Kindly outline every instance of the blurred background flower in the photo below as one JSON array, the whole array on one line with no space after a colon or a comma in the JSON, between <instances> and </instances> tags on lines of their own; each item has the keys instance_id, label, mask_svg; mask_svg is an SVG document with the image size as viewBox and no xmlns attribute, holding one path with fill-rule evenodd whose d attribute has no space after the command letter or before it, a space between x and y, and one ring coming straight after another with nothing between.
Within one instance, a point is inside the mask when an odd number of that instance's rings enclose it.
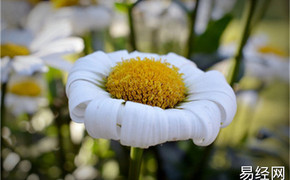
<instances>
[{"instance_id":1,"label":"blurred background flower","mask_svg":"<svg viewBox=\"0 0 290 180\"><path fill-rule=\"evenodd\" d=\"M28 15L27 25L28 29L30 29L35 32L39 31L45 24L64 20L68 21L70 25L72 30L72 34L81 36L91 31L103 29L109 26L111 22L111 17L112 12L105 6L101 4L97 3L97 1L91 0L70 0L66 1L58 0L51 1L38 3Z\"/></svg>"}]
</instances>

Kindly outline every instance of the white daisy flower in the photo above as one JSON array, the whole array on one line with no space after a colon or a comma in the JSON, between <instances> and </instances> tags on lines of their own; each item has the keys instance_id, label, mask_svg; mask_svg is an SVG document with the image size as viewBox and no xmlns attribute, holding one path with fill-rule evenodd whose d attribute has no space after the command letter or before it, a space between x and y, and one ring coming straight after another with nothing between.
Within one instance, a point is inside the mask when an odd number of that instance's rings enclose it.
<instances>
[{"instance_id":1,"label":"white daisy flower","mask_svg":"<svg viewBox=\"0 0 290 180\"><path fill-rule=\"evenodd\" d=\"M72 67L72 63L63 59L63 56L74 53L78 53L82 51L84 46L82 39L75 37L68 37L70 34L70 28L68 24L64 22L60 23L55 23L49 24L38 34L34 35L29 31L26 30L8 29L1 31L1 73L3 81L7 80L7 73L9 73L11 68L17 73L23 75L31 75L35 72L43 72L47 70L46 64L47 65L63 70L68 71ZM10 61L11 58L12 62L8 63Z\"/></svg>"},{"instance_id":2,"label":"white daisy flower","mask_svg":"<svg viewBox=\"0 0 290 180\"><path fill-rule=\"evenodd\" d=\"M148 37L143 35L147 32L142 29L147 29L149 28L153 30L158 30L159 34L158 41L161 42L168 42L168 40L177 40L182 43L186 41L187 36L188 32L187 27L187 16L185 11L177 4L172 2L166 1L141 1L134 9L134 16L138 23L136 29L140 29L140 33L142 33L142 36L140 38L144 37L144 42L148 41Z\"/></svg>"},{"instance_id":3,"label":"white daisy flower","mask_svg":"<svg viewBox=\"0 0 290 180\"><path fill-rule=\"evenodd\" d=\"M227 83L223 75L216 71L204 72L198 69L194 63L178 55L171 53L164 55L137 52L129 53L125 50L106 54L100 51L94 53L78 60L70 71L66 87L66 91L69 101L69 105L70 115L73 121L80 123L84 123L87 131L92 137L108 139L119 140L122 145L145 148L169 141L185 140L192 139L195 144L202 146L208 145L215 140L221 127L227 126L232 120L236 111L236 98L233 90Z\"/></svg>"},{"instance_id":4,"label":"white daisy flower","mask_svg":"<svg viewBox=\"0 0 290 180\"><path fill-rule=\"evenodd\" d=\"M32 76L25 76L14 74L10 77L8 84L6 97L5 100L5 104L11 111L15 116L19 115L23 113L34 114L40 107L44 107L48 105L48 104L47 98L45 98L45 90L46 88L44 79L42 75L42 74L37 73L39 74L35 74Z\"/></svg>"},{"instance_id":5,"label":"white daisy flower","mask_svg":"<svg viewBox=\"0 0 290 180\"><path fill-rule=\"evenodd\" d=\"M260 34L250 38L245 46L243 50L245 66L245 75L253 77L258 78L266 82L270 82L276 79L279 79L288 83L289 79L289 62L287 54L280 49L271 45L268 40L268 36ZM220 47L219 52L222 56L228 57L232 57L234 55L236 48L236 42L231 42L227 44ZM227 71L229 64L223 70Z\"/></svg>"},{"instance_id":6,"label":"white daisy flower","mask_svg":"<svg viewBox=\"0 0 290 180\"><path fill-rule=\"evenodd\" d=\"M54 3L60 2L56 9L53 6L53 2L42 2L36 5L36 6L30 13L27 20L27 27L33 31L39 31L44 24L48 23L57 22L63 20L67 20L72 28L72 33L75 35L82 35L93 30L98 30L103 29L109 26L111 22L111 13L107 7L99 5L79 5L77 0L71 3L73 4L65 4L71 1L57 1Z\"/></svg>"}]
</instances>

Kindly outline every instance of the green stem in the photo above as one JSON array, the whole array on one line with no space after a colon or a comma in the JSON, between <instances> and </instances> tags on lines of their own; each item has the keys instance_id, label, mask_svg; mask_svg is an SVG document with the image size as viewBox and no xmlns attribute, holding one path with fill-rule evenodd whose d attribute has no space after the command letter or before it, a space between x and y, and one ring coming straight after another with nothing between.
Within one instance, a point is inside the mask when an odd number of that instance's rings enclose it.
<instances>
[{"instance_id":1,"label":"green stem","mask_svg":"<svg viewBox=\"0 0 290 180\"><path fill-rule=\"evenodd\" d=\"M85 45L84 50L83 50L85 55L86 55L90 54L94 52L93 44L91 43L93 43L92 38L93 34L92 36L92 32L89 32L83 36L84 43Z\"/></svg>"},{"instance_id":2,"label":"green stem","mask_svg":"<svg viewBox=\"0 0 290 180\"><path fill-rule=\"evenodd\" d=\"M140 176L140 172L141 166L142 161L143 149L132 147L131 146L130 157L130 163L129 176L128 180L138 180Z\"/></svg>"},{"instance_id":3,"label":"green stem","mask_svg":"<svg viewBox=\"0 0 290 180\"><path fill-rule=\"evenodd\" d=\"M5 106L5 99L7 88L7 82L4 82L1 87L1 133L4 126L5 120L5 111L6 113ZM3 162L3 156L1 156L1 179L4 179L4 175ZM2 132L1 134L1 153L4 148L4 143L2 137Z\"/></svg>"},{"instance_id":4,"label":"green stem","mask_svg":"<svg viewBox=\"0 0 290 180\"><path fill-rule=\"evenodd\" d=\"M255 16L254 16L252 21L251 22L250 29L252 29L252 27L259 23L263 17L264 17L266 12L267 12L267 8L268 9L271 2L271 0L266 0L262 1L259 1L260 4L257 5L257 10L256 8Z\"/></svg>"},{"instance_id":5,"label":"green stem","mask_svg":"<svg viewBox=\"0 0 290 180\"><path fill-rule=\"evenodd\" d=\"M190 12L188 17L189 25L189 32L187 42L187 46L185 54L187 58L191 58L190 57L192 53L192 50L194 46L195 32L194 32L196 21L197 11L199 6L199 2L201 1L197 0L196 1L195 8Z\"/></svg>"},{"instance_id":6,"label":"green stem","mask_svg":"<svg viewBox=\"0 0 290 180\"><path fill-rule=\"evenodd\" d=\"M234 59L233 71L230 77L229 82L229 83L232 87L236 81L237 83L237 79L239 72L243 55L243 48L247 41L250 34L251 22L254 12L256 6L257 0L248 0L247 3L244 14L244 20L242 28L242 35L240 41L238 45L238 48L236 53Z\"/></svg>"},{"instance_id":7,"label":"green stem","mask_svg":"<svg viewBox=\"0 0 290 180\"><path fill-rule=\"evenodd\" d=\"M3 126L4 126L5 114L5 110L6 112L5 107L5 99L7 88L7 82L4 82L1 87L1 131Z\"/></svg>"},{"instance_id":8,"label":"green stem","mask_svg":"<svg viewBox=\"0 0 290 180\"><path fill-rule=\"evenodd\" d=\"M129 5L128 10L128 18L129 24L130 34L129 41L130 39L130 44L133 51L137 50L136 40L135 33L134 22L133 18L132 13L134 6L135 5Z\"/></svg>"}]
</instances>

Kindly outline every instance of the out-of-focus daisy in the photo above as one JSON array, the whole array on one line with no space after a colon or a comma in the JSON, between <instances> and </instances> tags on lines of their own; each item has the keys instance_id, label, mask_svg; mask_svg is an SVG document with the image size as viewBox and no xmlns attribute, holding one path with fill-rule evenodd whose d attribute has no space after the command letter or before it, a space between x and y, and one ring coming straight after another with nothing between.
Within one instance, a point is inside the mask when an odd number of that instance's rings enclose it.
<instances>
[{"instance_id":1,"label":"out-of-focus daisy","mask_svg":"<svg viewBox=\"0 0 290 180\"><path fill-rule=\"evenodd\" d=\"M28 17L27 23L27 27L33 31L39 31L44 24L48 23L57 22L63 20L68 21L73 31L71 32L75 35L83 35L87 32L94 30L102 29L110 25L111 19L111 13L107 7L99 5L94 1L74 0L65 1L61 0L55 0L50 2L42 2L36 5L36 6L30 13Z\"/></svg>"},{"instance_id":2,"label":"out-of-focus daisy","mask_svg":"<svg viewBox=\"0 0 290 180\"><path fill-rule=\"evenodd\" d=\"M178 41L181 43L185 42L187 37L187 16L185 11L175 3L168 1L142 1L134 8L135 14L135 19L139 20L140 24L136 24L141 27L139 28L142 34L142 35L147 32L141 30L146 29L149 27L152 30L158 30L158 37L159 42L165 42L169 40L173 40ZM144 41L149 38L144 37Z\"/></svg>"},{"instance_id":3,"label":"out-of-focus daisy","mask_svg":"<svg viewBox=\"0 0 290 180\"><path fill-rule=\"evenodd\" d=\"M195 31L197 34L201 34L205 31L210 20L217 20L221 18L226 14L230 12L234 6L236 2L236 0L203 0L199 2L199 5L196 20ZM188 8L186 9L192 10L195 6L195 1L186 1L184 5Z\"/></svg>"},{"instance_id":4,"label":"out-of-focus daisy","mask_svg":"<svg viewBox=\"0 0 290 180\"><path fill-rule=\"evenodd\" d=\"M266 82L269 82L275 79L279 79L288 83L289 79L289 64L288 55L280 49L271 45L265 35L257 35L250 38L243 50L244 55L245 67L245 71L246 75L253 77L258 78ZM235 52L236 48L236 43L232 42L220 47L219 51L222 56L229 57L233 56ZM224 69L228 69L225 65Z\"/></svg>"},{"instance_id":5,"label":"out-of-focus daisy","mask_svg":"<svg viewBox=\"0 0 290 180\"><path fill-rule=\"evenodd\" d=\"M46 70L46 65L47 65L63 70L67 71L71 68L72 64L71 62L64 60L63 56L68 54L81 52L83 49L83 42L80 38L74 37L68 37L70 34L70 28L67 23L63 22L64 23L58 23L48 24L44 30L34 36L30 31L25 30L21 30L13 29L15 30L7 29L1 31L1 74L4 81L11 68L17 73L23 75L31 75L35 72L42 72Z\"/></svg>"},{"instance_id":6,"label":"out-of-focus daisy","mask_svg":"<svg viewBox=\"0 0 290 180\"><path fill-rule=\"evenodd\" d=\"M45 82L43 77L41 73L37 73L39 74L35 74L32 76L26 76L14 74L10 77L8 84L7 92L5 100L5 104L10 111L16 116L21 114L22 113L34 114L40 107L44 107L48 105L48 102L44 95L45 95Z\"/></svg>"},{"instance_id":7,"label":"out-of-focus daisy","mask_svg":"<svg viewBox=\"0 0 290 180\"><path fill-rule=\"evenodd\" d=\"M173 53L162 55L136 52L130 53L124 50L106 54L99 51L78 60L70 72L67 83L66 92L69 99L69 106L71 118L76 122L84 123L87 131L92 137L119 140L123 145L144 148L169 141L192 139L195 144L203 146L208 145L214 141L221 127L227 126L232 120L236 111L236 98L232 89L227 83L223 75L216 71L204 72L198 69L195 64L184 58Z\"/></svg>"}]
</instances>

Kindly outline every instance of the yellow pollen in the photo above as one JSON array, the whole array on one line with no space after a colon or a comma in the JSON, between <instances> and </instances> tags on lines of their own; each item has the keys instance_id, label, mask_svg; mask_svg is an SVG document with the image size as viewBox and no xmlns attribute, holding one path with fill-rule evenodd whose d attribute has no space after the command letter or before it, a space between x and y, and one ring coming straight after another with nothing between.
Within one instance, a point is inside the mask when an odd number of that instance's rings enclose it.
<instances>
[{"instance_id":1,"label":"yellow pollen","mask_svg":"<svg viewBox=\"0 0 290 180\"><path fill-rule=\"evenodd\" d=\"M58 8L70 6L74 6L79 4L79 0L51 0L52 4L53 2L53 7L56 8Z\"/></svg>"},{"instance_id":2,"label":"yellow pollen","mask_svg":"<svg viewBox=\"0 0 290 180\"><path fill-rule=\"evenodd\" d=\"M30 53L28 49L24 46L11 43L4 43L6 44L1 44L1 58L6 56L10 56L8 57L13 58L14 56L23 55L29 55Z\"/></svg>"},{"instance_id":3,"label":"yellow pollen","mask_svg":"<svg viewBox=\"0 0 290 180\"><path fill-rule=\"evenodd\" d=\"M132 101L149 105L153 106L157 106L163 108L173 108L177 103L182 101L185 97L185 84L183 81L182 74L178 72L178 68L166 62L162 64L161 60L156 60L153 58L150 59L145 57L142 61L139 57L135 58L132 58L128 60L125 60L117 64L112 70L110 74L107 79L106 87L107 91L111 94L113 98L122 99L126 101Z\"/></svg>"},{"instance_id":4,"label":"yellow pollen","mask_svg":"<svg viewBox=\"0 0 290 180\"><path fill-rule=\"evenodd\" d=\"M258 52L265 54L271 54L269 53L284 57L286 57L286 53L279 49L275 47L269 46L262 46L258 48Z\"/></svg>"},{"instance_id":5,"label":"yellow pollen","mask_svg":"<svg viewBox=\"0 0 290 180\"><path fill-rule=\"evenodd\" d=\"M42 0L27 0L33 5L35 5L41 1Z\"/></svg>"},{"instance_id":6,"label":"yellow pollen","mask_svg":"<svg viewBox=\"0 0 290 180\"><path fill-rule=\"evenodd\" d=\"M55 8L59 8L72 6L83 5L95 5L97 4L97 0L85 0L87 1L79 0L51 0L53 4L54 9Z\"/></svg>"},{"instance_id":7,"label":"yellow pollen","mask_svg":"<svg viewBox=\"0 0 290 180\"><path fill-rule=\"evenodd\" d=\"M11 93L22 96L28 96L35 97L40 95L41 93L41 89L40 87L35 81L31 80L26 80L14 84L9 87L8 90Z\"/></svg>"}]
</instances>

